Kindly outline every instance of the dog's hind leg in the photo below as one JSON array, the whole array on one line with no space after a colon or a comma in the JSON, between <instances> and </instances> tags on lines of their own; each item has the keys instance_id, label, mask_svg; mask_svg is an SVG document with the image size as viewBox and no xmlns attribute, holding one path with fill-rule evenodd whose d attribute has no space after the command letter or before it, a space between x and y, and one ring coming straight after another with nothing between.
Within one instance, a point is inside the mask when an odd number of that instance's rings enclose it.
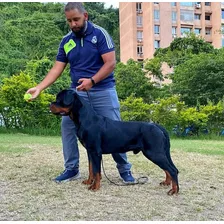
<instances>
[{"instance_id":1,"label":"dog's hind leg","mask_svg":"<svg viewBox=\"0 0 224 224\"><path fill-rule=\"evenodd\" d=\"M151 150L146 150L142 151L145 157L147 158L164 170L166 174L166 179L164 182L168 184L172 183L172 187L170 191L167 193L170 195L177 194L179 190L178 181L178 176L177 178L178 173L175 167L172 166L169 162L169 161L165 155L161 153L151 153L151 151L153 151L155 152L156 150L149 149Z\"/></svg>"}]
</instances>

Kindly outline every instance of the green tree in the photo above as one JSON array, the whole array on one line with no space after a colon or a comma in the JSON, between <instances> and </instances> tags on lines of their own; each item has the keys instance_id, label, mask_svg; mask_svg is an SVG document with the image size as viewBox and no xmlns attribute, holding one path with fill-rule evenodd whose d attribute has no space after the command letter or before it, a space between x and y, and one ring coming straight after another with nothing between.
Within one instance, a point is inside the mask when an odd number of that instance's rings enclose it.
<instances>
[{"instance_id":1,"label":"green tree","mask_svg":"<svg viewBox=\"0 0 224 224\"><path fill-rule=\"evenodd\" d=\"M151 102L154 98L153 93L154 95L154 88L149 78L146 77L146 73L142 68L141 64L131 59L126 63L128 64L118 63L115 70L115 73L116 85L117 89L119 98L124 99L128 97L132 94L137 98L143 98L145 102Z\"/></svg>"},{"instance_id":2,"label":"green tree","mask_svg":"<svg viewBox=\"0 0 224 224\"><path fill-rule=\"evenodd\" d=\"M182 100L188 105L193 106L197 105L198 100L201 105L206 105L208 100L212 100L215 104L223 98L224 88L224 76L223 65L224 51L220 50L218 54L205 54L195 55L190 59L176 67L174 75L172 76L173 84L173 92L180 94Z\"/></svg>"},{"instance_id":3,"label":"green tree","mask_svg":"<svg viewBox=\"0 0 224 224\"><path fill-rule=\"evenodd\" d=\"M193 33L188 33L186 37L182 38L183 37L176 38L172 41L169 47L165 48L161 48L157 49L154 55L156 57L160 58L161 61L166 62L168 63L170 67L176 66L183 63L187 60L191 58L192 58L193 55L203 53L211 53L215 52L214 48L211 44L206 42L203 38Z\"/></svg>"},{"instance_id":4,"label":"green tree","mask_svg":"<svg viewBox=\"0 0 224 224\"><path fill-rule=\"evenodd\" d=\"M160 58L159 57L155 57L151 59L145 61L145 64L144 69L148 71L149 73L158 78L161 80L163 80L162 67L161 69L162 63L162 62Z\"/></svg>"}]
</instances>

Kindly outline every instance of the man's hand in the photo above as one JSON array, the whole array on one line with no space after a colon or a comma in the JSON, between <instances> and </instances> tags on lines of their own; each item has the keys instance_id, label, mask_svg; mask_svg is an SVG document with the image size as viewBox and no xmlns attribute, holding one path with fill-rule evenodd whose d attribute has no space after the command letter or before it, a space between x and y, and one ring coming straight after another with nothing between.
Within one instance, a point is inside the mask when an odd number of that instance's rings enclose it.
<instances>
[{"instance_id":1,"label":"man's hand","mask_svg":"<svg viewBox=\"0 0 224 224\"><path fill-rule=\"evenodd\" d=\"M79 83L81 84L75 88L79 91L87 91L91 89L93 85L91 79L87 78L82 78L78 80L78 84Z\"/></svg>"},{"instance_id":2,"label":"man's hand","mask_svg":"<svg viewBox=\"0 0 224 224\"><path fill-rule=\"evenodd\" d=\"M41 92L42 91L38 88L36 87L32 87L34 88L30 88L29 91L28 89L26 93L28 93L32 95L32 97L27 101L31 101L38 97Z\"/></svg>"}]
</instances>

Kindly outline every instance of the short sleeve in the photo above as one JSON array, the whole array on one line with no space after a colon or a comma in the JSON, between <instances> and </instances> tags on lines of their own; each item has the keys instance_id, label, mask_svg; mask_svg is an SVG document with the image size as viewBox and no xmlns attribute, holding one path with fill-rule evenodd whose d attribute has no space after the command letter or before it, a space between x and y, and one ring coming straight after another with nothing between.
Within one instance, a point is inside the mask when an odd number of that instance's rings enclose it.
<instances>
[{"instance_id":1,"label":"short sleeve","mask_svg":"<svg viewBox=\"0 0 224 224\"><path fill-rule=\"evenodd\" d=\"M99 29L98 38L98 50L101 56L102 55L104 54L115 50L114 43L111 37L106 30L100 27L96 27Z\"/></svg>"},{"instance_id":2,"label":"short sleeve","mask_svg":"<svg viewBox=\"0 0 224 224\"><path fill-rule=\"evenodd\" d=\"M59 46L58 51L56 58L56 60L61 62L68 63L68 59L65 52L64 47L64 41L62 40Z\"/></svg>"}]
</instances>

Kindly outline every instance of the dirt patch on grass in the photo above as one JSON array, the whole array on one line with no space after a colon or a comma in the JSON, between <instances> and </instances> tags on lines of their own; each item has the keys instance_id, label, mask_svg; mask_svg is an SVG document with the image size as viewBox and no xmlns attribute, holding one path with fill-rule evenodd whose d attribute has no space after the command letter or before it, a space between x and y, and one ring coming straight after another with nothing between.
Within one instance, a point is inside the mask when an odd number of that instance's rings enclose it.
<instances>
[{"instance_id":1,"label":"dirt patch on grass","mask_svg":"<svg viewBox=\"0 0 224 224\"><path fill-rule=\"evenodd\" d=\"M149 176L149 183L142 185L126 186L122 187L113 185L103 176L101 189L97 192L88 191L86 186L80 184L88 175L87 159L85 149L80 149L80 168L82 179L62 184L57 184L52 181L63 169L63 159L60 145L52 147L46 144L24 144L20 147L26 150L22 153L18 153L18 149L15 153L0 153L0 174L1 178L0 187L0 220L48 220L55 221L68 220L75 221L80 220L95 221L99 220L103 221L130 220L134 221L139 220L144 221L148 220L187 221L224 220L224 199L223 188L224 184L223 171L223 156L211 156L180 151L176 148L172 149L172 157L180 172L179 176L180 188L180 192L178 196L168 196L166 193L171 187L165 188L158 185L165 177L164 172L140 154L136 156L131 153L128 154L129 161L133 164L132 170L135 177L145 176ZM109 154L104 157L104 166L108 177L114 182L121 183L113 159Z\"/></svg>"}]
</instances>

